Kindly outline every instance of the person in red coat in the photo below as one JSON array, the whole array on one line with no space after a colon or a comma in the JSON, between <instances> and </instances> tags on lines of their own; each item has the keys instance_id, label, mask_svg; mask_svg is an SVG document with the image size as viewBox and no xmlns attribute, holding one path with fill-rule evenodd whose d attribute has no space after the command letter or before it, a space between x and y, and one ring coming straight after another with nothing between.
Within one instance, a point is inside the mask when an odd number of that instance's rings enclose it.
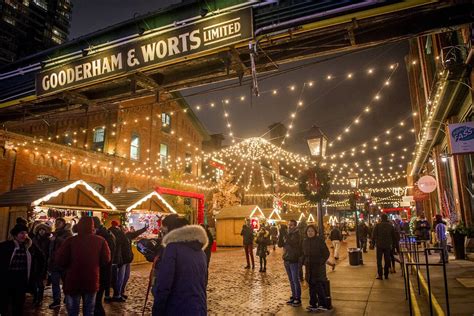
<instances>
[{"instance_id":1,"label":"person in red coat","mask_svg":"<svg viewBox=\"0 0 474 316\"><path fill-rule=\"evenodd\" d=\"M66 298L66 307L69 315L74 316L79 315L81 296L83 299L83 315L94 315L95 301L96 294L99 288L99 275L100 267L108 264L111 259L110 250L105 239L94 234L94 225L92 217L82 217L77 225L78 235L77 235L66 240L58 251L55 260L57 264L66 270L64 285L64 291Z\"/></svg>"}]
</instances>

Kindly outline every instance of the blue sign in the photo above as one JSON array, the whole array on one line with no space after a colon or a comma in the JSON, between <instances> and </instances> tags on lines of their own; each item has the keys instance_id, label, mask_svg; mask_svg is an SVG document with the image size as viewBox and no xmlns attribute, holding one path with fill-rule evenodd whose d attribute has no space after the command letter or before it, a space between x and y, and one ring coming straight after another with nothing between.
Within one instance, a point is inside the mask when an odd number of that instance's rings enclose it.
<instances>
[{"instance_id":1,"label":"blue sign","mask_svg":"<svg viewBox=\"0 0 474 316\"><path fill-rule=\"evenodd\" d=\"M470 153L474 152L474 122L465 122L463 123L449 124L448 126L450 145L452 154L459 154Z\"/></svg>"}]
</instances>

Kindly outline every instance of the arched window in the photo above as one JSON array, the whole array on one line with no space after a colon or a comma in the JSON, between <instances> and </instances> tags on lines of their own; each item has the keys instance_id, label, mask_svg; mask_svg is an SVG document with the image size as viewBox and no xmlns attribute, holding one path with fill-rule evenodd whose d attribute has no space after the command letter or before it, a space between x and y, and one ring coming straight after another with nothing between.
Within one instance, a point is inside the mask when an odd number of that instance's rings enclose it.
<instances>
[{"instance_id":1,"label":"arched window","mask_svg":"<svg viewBox=\"0 0 474 316\"><path fill-rule=\"evenodd\" d=\"M93 137L92 150L101 151L105 150L104 149L105 139L105 127L98 127L94 129Z\"/></svg>"},{"instance_id":2,"label":"arched window","mask_svg":"<svg viewBox=\"0 0 474 316\"><path fill-rule=\"evenodd\" d=\"M133 133L131 137L130 150L130 159L137 160L139 160L140 156L140 138L138 134L134 133Z\"/></svg>"},{"instance_id":3,"label":"arched window","mask_svg":"<svg viewBox=\"0 0 474 316\"><path fill-rule=\"evenodd\" d=\"M96 183L88 183L92 188L101 194L105 193L105 187L103 185Z\"/></svg>"}]
</instances>

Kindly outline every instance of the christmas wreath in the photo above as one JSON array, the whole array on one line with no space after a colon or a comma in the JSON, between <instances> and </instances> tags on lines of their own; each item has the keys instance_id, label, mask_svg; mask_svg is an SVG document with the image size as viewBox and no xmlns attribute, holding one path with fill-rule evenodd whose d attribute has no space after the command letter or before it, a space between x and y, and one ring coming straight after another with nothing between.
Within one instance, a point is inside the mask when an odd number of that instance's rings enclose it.
<instances>
[{"instance_id":1,"label":"christmas wreath","mask_svg":"<svg viewBox=\"0 0 474 316\"><path fill-rule=\"evenodd\" d=\"M313 203L321 202L320 201L329 197L330 189L330 185L329 183L330 179L329 174L327 169L322 168L318 166L316 166L307 170L300 178L299 187L300 193L302 193L306 199Z\"/></svg>"}]
</instances>

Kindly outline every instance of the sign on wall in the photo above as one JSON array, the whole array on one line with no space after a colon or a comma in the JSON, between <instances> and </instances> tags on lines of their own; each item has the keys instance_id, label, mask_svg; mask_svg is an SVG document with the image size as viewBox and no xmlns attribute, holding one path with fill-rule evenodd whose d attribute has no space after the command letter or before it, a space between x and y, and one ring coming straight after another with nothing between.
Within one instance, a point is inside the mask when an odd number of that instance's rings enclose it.
<instances>
[{"instance_id":1,"label":"sign on wall","mask_svg":"<svg viewBox=\"0 0 474 316\"><path fill-rule=\"evenodd\" d=\"M451 154L465 154L474 152L474 122L466 122L463 123L448 124L449 142Z\"/></svg>"},{"instance_id":2,"label":"sign on wall","mask_svg":"<svg viewBox=\"0 0 474 316\"><path fill-rule=\"evenodd\" d=\"M144 70L180 58L187 57L210 50L231 45L253 37L253 32L251 8L241 10L207 18L192 24L183 25L164 32L160 32L150 36L146 36L142 39L103 51L39 73L36 77L36 92L37 96L64 90L79 85L84 85L108 78L119 76L131 71Z\"/></svg>"},{"instance_id":3,"label":"sign on wall","mask_svg":"<svg viewBox=\"0 0 474 316\"><path fill-rule=\"evenodd\" d=\"M422 177L417 181L417 185L420 190L425 193L430 193L436 190L437 184L437 182L435 178L431 176L427 175L426 175Z\"/></svg>"}]
</instances>

